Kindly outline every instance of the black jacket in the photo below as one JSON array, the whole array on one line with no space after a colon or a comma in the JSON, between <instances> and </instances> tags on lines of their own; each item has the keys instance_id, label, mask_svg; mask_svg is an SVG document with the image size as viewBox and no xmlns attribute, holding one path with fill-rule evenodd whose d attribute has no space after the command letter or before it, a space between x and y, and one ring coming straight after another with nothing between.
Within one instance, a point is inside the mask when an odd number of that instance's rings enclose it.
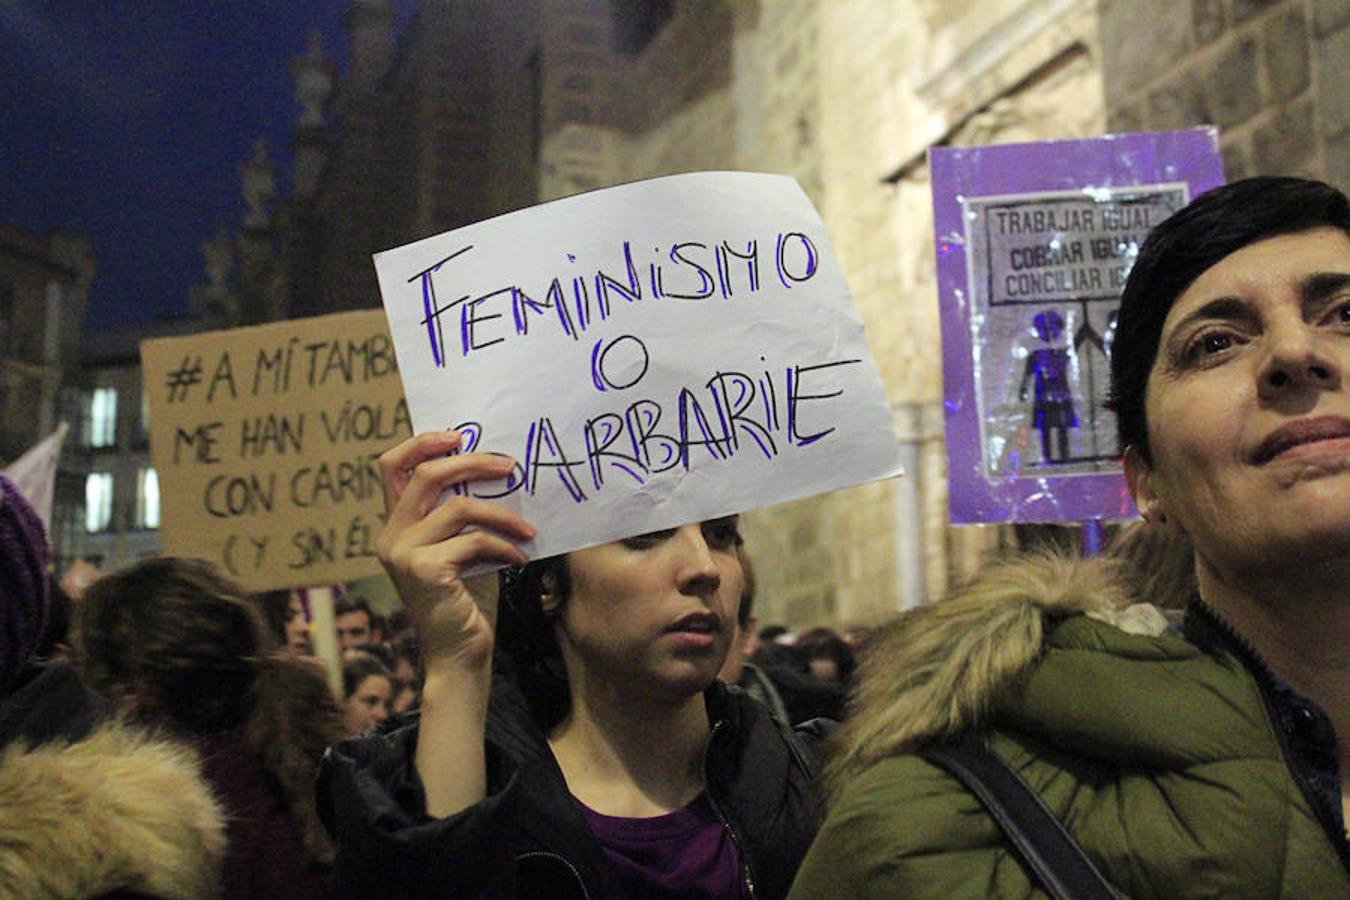
<instances>
[{"instance_id":1,"label":"black jacket","mask_svg":"<svg viewBox=\"0 0 1350 900\"><path fill-rule=\"evenodd\" d=\"M494 686L487 721L488 797L470 808L440 821L427 816L422 788L414 767L417 722L385 734L350 740L329 749L321 767L318 786L320 811L339 848L333 881L335 897L482 898L621 898L625 894L571 796L541 729L531 718L518 690L500 680ZM820 822L821 811L813 782L819 766L815 748L819 728L795 732L775 724L763 704L717 681L704 695L713 730L704 762L707 795L739 847L755 898L783 898Z\"/></svg>"}]
</instances>

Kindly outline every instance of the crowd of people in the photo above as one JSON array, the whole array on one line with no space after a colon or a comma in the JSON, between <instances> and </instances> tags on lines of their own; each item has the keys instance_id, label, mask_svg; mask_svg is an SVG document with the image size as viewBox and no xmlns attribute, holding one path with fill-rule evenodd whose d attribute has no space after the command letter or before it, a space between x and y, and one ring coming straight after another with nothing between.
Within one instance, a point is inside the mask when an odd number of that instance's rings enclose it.
<instances>
[{"instance_id":1,"label":"crowd of people","mask_svg":"<svg viewBox=\"0 0 1350 900\"><path fill-rule=\"evenodd\" d=\"M651 532L546 559L528 560L518 546L546 526L456 487L504 476L514 462L496 454L460 453L456 432L417 434L380 457L387 521L377 549L400 602L385 614L357 596L339 596L332 612L341 683L314 656L315 615L302 591L251 595L203 561L155 557L104 576L74 599L52 582L48 541L28 502L0 475L0 895L22 897L354 897L819 898L1028 896L1235 897L1350 896L1343 736L1350 727L1350 676L1341 648L1350 621L1350 201L1326 184L1299 179L1257 177L1209 192L1154 229L1141 249L1123 293L1111 362L1110 404L1118 419L1126 479L1141 518L1096 559L1037 552L991 564L952 595L865 630L761 624L755 613L758 581L735 514ZM483 563L505 567L488 578L461 577Z\"/></svg>"}]
</instances>

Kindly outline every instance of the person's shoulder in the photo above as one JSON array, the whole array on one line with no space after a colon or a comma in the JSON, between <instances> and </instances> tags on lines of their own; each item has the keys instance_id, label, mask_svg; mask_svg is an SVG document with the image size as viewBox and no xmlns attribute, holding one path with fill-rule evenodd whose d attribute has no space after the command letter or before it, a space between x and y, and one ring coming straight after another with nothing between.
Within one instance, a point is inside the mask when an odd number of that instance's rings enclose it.
<instances>
[{"instance_id":1,"label":"person's shoulder","mask_svg":"<svg viewBox=\"0 0 1350 900\"><path fill-rule=\"evenodd\" d=\"M106 892L135 883L157 897L212 896L226 847L223 813L201 773L199 757L190 747L109 721L74 743L55 741L31 748L15 743L0 758L0 873L0 894L7 896L74 895L60 885L100 886Z\"/></svg>"},{"instance_id":2,"label":"person's shoulder","mask_svg":"<svg viewBox=\"0 0 1350 900\"><path fill-rule=\"evenodd\" d=\"M1207 655L1204 651L1170 628L1170 622L1157 607L1144 603L1138 603L1123 607L1094 610L1049 621L1044 645L1047 651L1100 651L1124 659L1136 659L1140 661L1165 661L1198 660Z\"/></svg>"},{"instance_id":3,"label":"person's shoulder","mask_svg":"<svg viewBox=\"0 0 1350 900\"><path fill-rule=\"evenodd\" d=\"M0 746L20 739L32 746L52 740L63 739L68 742L83 739L97 724L113 716L110 703L86 687L74 670L64 662L31 663L21 674L20 684L11 695L0 702Z\"/></svg>"},{"instance_id":4,"label":"person's shoulder","mask_svg":"<svg viewBox=\"0 0 1350 900\"><path fill-rule=\"evenodd\" d=\"M1258 757L1278 760L1279 749L1270 731L1258 682L1237 660L1203 650L1180 636L1127 633L1110 623L1083 616L1062 622L1046 640L1044 650L1013 690L1001 693L991 721L1070 751L1129 766L1177 772L1190 766Z\"/></svg>"},{"instance_id":5,"label":"person's shoulder","mask_svg":"<svg viewBox=\"0 0 1350 900\"><path fill-rule=\"evenodd\" d=\"M942 769L914 752L888 756L871 764L850 781L831 805L831 813L842 818L883 823L892 820L913 823L917 812L925 808L942 816L958 807L965 809L965 799L975 800L959 783ZM924 824L917 831L928 833L932 830Z\"/></svg>"},{"instance_id":6,"label":"person's shoulder","mask_svg":"<svg viewBox=\"0 0 1350 900\"><path fill-rule=\"evenodd\" d=\"M983 892L971 885L993 884L997 878L1019 877L1017 871L1004 872L1002 835L975 798L952 775L914 754L896 754L878 760L858 773L831 802L829 813L799 872L790 895L795 898L828 898L847 896L860 900L868 898L974 896Z\"/></svg>"},{"instance_id":7,"label":"person's shoulder","mask_svg":"<svg viewBox=\"0 0 1350 900\"><path fill-rule=\"evenodd\" d=\"M379 782L391 780L413 764L421 713L414 711L391 717L366 733L340 741L327 748L320 763L321 781L325 781L338 771L346 769L362 771Z\"/></svg>"}]
</instances>

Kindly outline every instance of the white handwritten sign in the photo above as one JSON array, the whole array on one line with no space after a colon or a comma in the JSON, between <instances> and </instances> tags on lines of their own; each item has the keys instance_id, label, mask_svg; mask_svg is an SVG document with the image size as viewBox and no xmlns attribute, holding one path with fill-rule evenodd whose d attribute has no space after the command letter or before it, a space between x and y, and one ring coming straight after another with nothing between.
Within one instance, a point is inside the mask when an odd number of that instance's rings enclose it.
<instances>
[{"instance_id":1,"label":"white handwritten sign","mask_svg":"<svg viewBox=\"0 0 1350 900\"><path fill-rule=\"evenodd\" d=\"M518 463L510 478L466 490L513 506L540 528L527 553L540 558L623 537L831 490L900 473L898 447L881 383L822 222L800 187L790 177L743 173L701 173L655 179L573 197L498 217L376 255L375 262L415 430L457 428L467 434L467 448L507 454Z\"/></svg>"}]
</instances>

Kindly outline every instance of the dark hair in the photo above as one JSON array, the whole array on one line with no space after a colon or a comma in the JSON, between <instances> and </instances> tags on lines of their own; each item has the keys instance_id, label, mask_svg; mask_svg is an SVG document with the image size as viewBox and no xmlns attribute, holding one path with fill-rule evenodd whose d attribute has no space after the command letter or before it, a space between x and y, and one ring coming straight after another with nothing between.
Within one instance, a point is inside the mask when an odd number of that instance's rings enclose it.
<instances>
[{"instance_id":1,"label":"dark hair","mask_svg":"<svg viewBox=\"0 0 1350 900\"><path fill-rule=\"evenodd\" d=\"M373 631L377 622L377 618L369 604L364 598L358 597L354 598L344 596L337 599L334 606L334 618L360 611L366 614L368 625Z\"/></svg>"},{"instance_id":2,"label":"dark hair","mask_svg":"<svg viewBox=\"0 0 1350 900\"><path fill-rule=\"evenodd\" d=\"M416 632L406 609L400 606L394 609L385 620L386 627L383 636L386 640L392 643L405 638L415 638Z\"/></svg>"},{"instance_id":3,"label":"dark hair","mask_svg":"<svg viewBox=\"0 0 1350 900\"><path fill-rule=\"evenodd\" d=\"M261 614L274 643L280 646L285 645L287 641L286 629L291 592L288 588L257 593L253 599Z\"/></svg>"},{"instance_id":4,"label":"dark hair","mask_svg":"<svg viewBox=\"0 0 1350 900\"><path fill-rule=\"evenodd\" d=\"M749 555L741 544L737 548L737 553L743 574L743 585L737 613L737 619L739 627L742 631L746 629L753 614L754 601L757 588L757 578Z\"/></svg>"},{"instance_id":5,"label":"dark hair","mask_svg":"<svg viewBox=\"0 0 1350 900\"><path fill-rule=\"evenodd\" d=\"M342 668L343 690L343 700L350 699L367 677L386 677L392 689L394 679L388 667L372 653L363 651L353 655L344 662Z\"/></svg>"},{"instance_id":6,"label":"dark hair","mask_svg":"<svg viewBox=\"0 0 1350 900\"><path fill-rule=\"evenodd\" d=\"M202 736L241 725L254 708L253 686L258 660L271 647L260 615L244 592L204 561L155 557L99 579L88 590L82 602L80 637L83 666L89 685L105 694L143 682L153 686L153 712L181 731Z\"/></svg>"},{"instance_id":7,"label":"dark hair","mask_svg":"<svg viewBox=\"0 0 1350 900\"><path fill-rule=\"evenodd\" d=\"M414 671L419 685L425 678L425 667L420 650L420 640L414 635L408 635L397 638L386 645L390 648L393 659L391 670L396 669L399 660L407 660Z\"/></svg>"},{"instance_id":8,"label":"dark hair","mask_svg":"<svg viewBox=\"0 0 1350 900\"><path fill-rule=\"evenodd\" d=\"M77 635L82 669L89 686L107 694L144 685L151 689L138 716L195 738L243 726L246 743L261 758L265 772L293 813L311 855L322 861L332 857L314 806L312 785L323 748L345 736L341 712L320 668L314 661L273 650L260 614L246 591L204 561L162 557L145 560L99 579L88 590L80 604Z\"/></svg>"},{"instance_id":9,"label":"dark hair","mask_svg":"<svg viewBox=\"0 0 1350 900\"><path fill-rule=\"evenodd\" d=\"M570 708L570 693L561 652L554 629L554 619L558 609L546 613L542 607L542 596L549 591L563 604L570 596L571 582L565 556L556 556L501 570L499 578L500 591L494 655L494 665L519 685L534 718L549 730L565 718Z\"/></svg>"},{"instance_id":10,"label":"dark hair","mask_svg":"<svg viewBox=\"0 0 1350 900\"><path fill-rule=\"evenodd\" d=\"M1232 253L1260 240L1330 226L1350 235L1350 203L1342 192L1322 182L1288 177L1254 177L1210 190L1155 227L1144 241L1123 290L1111 356L1110 390L1105 406L1116 413L1120 448L1133 447L1151 464L1145 405L1146 384L1156 357L1164 321L1174 302L1202 273Z\"/></svg>"},{"instance_id":11,"label":"dark hair","mask_svg":"<svg viewBox=\"0 0 1350 900\"><path fill-rule=\"evenodd\" d=\"M825 627L815 627L800 635L794 646L807 663L815 659L831 660L835 663L840 682L846 684L851 681L856 665L855 657L852 648L832 629Z\"/></svg>"},{"instance_id":12,"label":"dark hair","mask_svg":"<svg viewBox=\"0 0 1350 900\"><path fill-rule=\"evenodd\" d=\"M51 658L60 646L69 644L69 636L73 606L71 599L61 586L54 574L48 577L49 588L48 599L48 617L43 637L36 649L35 656L39 658Z\"/></svg>"},{"instance_id":13,"label":"dark hair","mask_svg":"<svg viewBox=\"0 0 1350 900\"><path fill-rule=\"evenodd\" d=\"M257 751L267 772L280 788L301 831L305 845L314 859L327 865L333 861L333 847L318 815L314 787L318 763L327 747L346 737L345 723L322 664L313 658L287 653L271 653L262 658L254 688L257 699L256 712L249 720L246 735L249 745Z\"/></svg>"},{"instance_id":14,"label":"dark hair","mask_svg":"<svg viewBox=\"0 0 1350 900\"><path fill-rule=\"evenodd\" d=\"M373 657L391 671L397 664L396 656L392 647L386 643L363 645L357 648L350 648L342 652L342 658L346 660L355 658L362 654Z\"/></svg>"}]
</instances>

